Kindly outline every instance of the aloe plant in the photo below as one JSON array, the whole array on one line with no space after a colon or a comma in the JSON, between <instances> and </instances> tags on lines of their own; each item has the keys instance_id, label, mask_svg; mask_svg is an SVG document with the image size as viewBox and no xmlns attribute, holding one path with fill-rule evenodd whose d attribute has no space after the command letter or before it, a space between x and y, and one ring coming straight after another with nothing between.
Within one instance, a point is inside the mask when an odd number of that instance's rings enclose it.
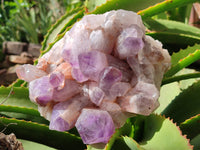
<instances>
[{"instance_id":1,"label":"aloe plant","mask_svg":"<svg viewBox=\"0 0 200 150\"><path fill-rule=\"evenodd\" d=\"M148 116L137 115L128 119L123 127L117 129L105 147L100 148L93 145L84 145L75 127L67 132L59 132L48 129L49 122L39 115L36 105L30 102L28 95L27 83L19 79L9 87L0 87L0 97L2 102L0 105L0 129L7 135L12 132L16 134L17 138L23 139L24 146L26 146L25 140L36 142L48 146L44 149L51 149L50 147L57 149L84 149L93 150L98 149L113 150L117 149L150 150L154 149L159 150L165 150L174 149L179 150L200 149L200 101L199 102L200 82L198 79L200 76L198 69L185 69L190 65L200 59L200 39L199 37L200 29L188 25L182 22L160 18L165 11L171 12L171 18L176 18L175 10L177 11L177 7L182 9L187 6L199 0L173 0L165 1L157 0L153 2L149 2L142 0L115 0L103 1L99 0L95 1L87 0L84 6L74 9L68 12L53 25L46 36L42 44L41 56L48 52L55 43L64 36L65 33L72 27L74 23L81 19L84 15L91 14L100 14L115 9L124 9L138 12L141 16L147 28L146 34L160 40L169 50L172 55L171 60L171 69L166 72L163 79L159 101L161 106L152 114ZM184 17L187 18L187 12Z\"/></svg>"}]
</instances>

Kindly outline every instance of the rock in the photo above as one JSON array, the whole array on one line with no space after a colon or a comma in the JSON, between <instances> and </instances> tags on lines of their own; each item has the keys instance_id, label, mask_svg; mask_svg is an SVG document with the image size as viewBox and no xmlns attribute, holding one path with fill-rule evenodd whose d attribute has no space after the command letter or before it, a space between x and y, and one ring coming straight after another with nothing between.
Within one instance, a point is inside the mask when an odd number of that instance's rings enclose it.
<instances>
[{"instance_id":1,"label":"rock","mask_svg":"<svg viewBox=\"0 0 200 150\"><path fill-rule=\"evenodd\" d=\"M27 45L28 47L27 43L22 42L8 41L6 42L4 42L3 45L3 52L7 54L11 54L20 55L22 52L27 50Z\"/></svg>"},{"instance_id":2,"label":"rock","mask_svg":"<svg viewBox=\"0 0 200 150\"><path fill-rule=\"evenodd\" d=\"M23 52L19 55L23 57L28 57L32 58L33 56L30 54L26 52Z\"/></svg>"},{"instance_id":3,"label":"rock","mask_svg":"<svg viewBox=\"0 0 200 150\"><path fill-rule=\"evenodd\" d=\"M16 68L20 65L14 65L16 66L9 67L4 78L4 80L8 83L6 84L11 84L13 82L18 78L16 72Z\"/></svg>"},{"instance_id":4,"label":"rock","mask_svg":"<svg viewBox=\"0 0 200 150\"><path fill-rule=\"evenodd\" d=\"M32 58L25 56L11 55L8 56L9 60L8 58L9 62L16 64L33 64L33 58Z\"/></svg>"},{"instance_id":5,"label":"rock","mask_svg":"<svg viewBox=\"0 0 200 150\"><path fill-rule=\"evenodd\" d=\"M1 69L0 71L0 75L5 74L3 73L7 72L7 69Z\"/></svg>"},{"instance_id":6,"label":"rock","mask_svg":"<svg viewBox=\"0 0 200 150\"><path fill-rule=\"evenodd\" d=\"M16 134L12 133L8 135L3 134L5 133L0 133L0 149L3 150L24 150L24 149L21 142L17 140L15 135Z\"/></svg>"},{"instance_id":7,"label":"rock","mask_svg":"<svg viewBox=\"0 0 200 150\"><path fill-rule=\"evenodd\" d=\"M28 46L28 53L35 57L39 57L40 53L41 45L35 44L30 43Z\"/></svg>"},{"instance_id":8,"label":"rock","mask_svg":"<svg viewBox=\"0 0 200 150\"><path fill-rule=\"evenodd\" d=\"M0 77L1 81L0 79L0 85L3 85L8 86L9 85L18 78L16 74L16 68L20 65L16 65L14 66L7 68L9 69L4 69L0 70Z\"/></svg>"}]
</instances>

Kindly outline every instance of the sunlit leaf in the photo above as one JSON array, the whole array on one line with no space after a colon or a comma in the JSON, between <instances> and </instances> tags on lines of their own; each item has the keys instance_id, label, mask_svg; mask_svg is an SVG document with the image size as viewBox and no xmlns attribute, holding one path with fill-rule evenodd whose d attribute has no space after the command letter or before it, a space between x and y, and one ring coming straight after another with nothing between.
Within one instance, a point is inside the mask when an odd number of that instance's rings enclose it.
<instances>
[{"instance_id":1,"label":"sunlit leaf","mask_svg":"<svg viewBox=\"0 0 200 150\"><path fill-rule=\"evenodd\" d=\"M167 117L169 117L179 124L187 119L200 113L200 108L199 110L200 102L199 98L200 88L200 81L198 81L188 88L184 90L176 97L175 98L166 108L166 109L161 113Z\"/></svg>"},{"instance_id":2,"label":"sunlit leaf","mask_svg":"<svg viewBox=\"0 0 200 150\"><path fill-rule=\"evenodd\" d=\"M182 136L180 129L170 120L165 118L161 116L155 115L151 115L145 119L145 123L143 136L144 138L142 143L140 143L142 148L143 148L146 150L170 150L174 149L179 150L191 150L192 148L193 147L189 144L189 140L185 138L187 137Z\"/></svg>"},{"instance_id":3,"label":"sunlit leaf","mask_svg":"<svg viewBox=\"0 0 200 150\"><path fill-rule=\"evenodd\" d=\"M0 130L7 129L3 132L6 134L15 133L16 137L20 138L18 139L23 139L33 141L39 143L44 144L48 146L53 147L57 149L66 149L66 147L69 149L84 149L85 147L80 138L74 135L67 132L60 132L53 130L49 130L48 126L36 123L21 120L13 119L9 119L4 117L0 117Z\"/></svg>"},{"instance_id":4,"label":"sunlit leaf","mask_svg":"<svg viewBox=\"0 0 200 150\"><path fill-rule=\"evenodd\" d=\"M199 134L200 134L200 114L197 115L188 119L182 123L180 124L180 128L184 134L186 134L188 138L192 139L193 138Z\"/></svg>"}]
</instances>

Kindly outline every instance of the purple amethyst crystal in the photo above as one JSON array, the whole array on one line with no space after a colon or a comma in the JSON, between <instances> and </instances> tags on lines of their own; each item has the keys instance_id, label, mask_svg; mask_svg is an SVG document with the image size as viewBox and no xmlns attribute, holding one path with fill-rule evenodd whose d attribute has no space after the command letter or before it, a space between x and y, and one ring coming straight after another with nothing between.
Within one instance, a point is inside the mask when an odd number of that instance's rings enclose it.
<instances>
[{"instance_id":1,"label":"purple amethyst crystal","mask_svg":"<svg viewBox=\"0 0 200 150\"><path fill-rule=\"evenodd\" d=\"M158 41L145 34L145 29L141 17L132 11L118 10L113 10L104 14L94 15L86 15L80 21L76 22L70 30L65 33L64 37L55 43L49 51L39 58L37 66L27 65L20 66L17 70L17 74L19 78L29 82L29 96L32 101L38 104L38 109L41 115L50 121L49 129L63 131L76 127L85 144L107 143L114 132L115 128L119 128L123 126L127 118L138 114L143 115L150 115L159 105L158 101L160 85L164 74L170 66L170 56L167 50L162 48L162 44Z\"/></svg>"},{"instance_id":2,"label":"purple amethyst crystal","mask_svg":"<svg viewBox=\"0 0 200 150\"><path fill-rule=\"evenodd\" d=\"M49 77L47 76L43 76L45 77L42 77L38 79L31 81L29 85L29 96L32 101L44 106L49 102L52 100L53 94L53 89L54 89L52 85L51 85L49 81Z\"/></svg>"},{"instance_id":3,"label":"purple amethyst crystal","mask_svg":"<svg viewBox=\"0 0 200 150\"><path fill-rule=\"evenodd\" d=\"M77 119L80 114L81 111L84 107L92 105L91 104L91 101L90 103L89 98L82 95L78 95L74 97L67 101L61 102L55 105L52 110L53 110L52 113L51 117L50 124L49 128L53 130L64 131L71 129L73 126L74 128L75 123Z\"/></svg>"},{"instance_id":4,"label":"purple amethyst crystal","mask_svg":"<svg viewBox=\"0 0 200 150\"><path fill-rule=\"evenodd\" d=\"M47 75L47 73L45 71L41 70L34 66L27 64L25 65L23 65L17 68L16 72L17 72L18 77L28 82L30 82L34 80L43 76Z\"/></svg>"},{"instance_id":5,"label":"purple amethyst crystal","mask_svg":"<svg viewBox=\"0 0 200 150\"><path fill-rule=\"evenodd\" d=\"M113 121L111 117L107 111L100 110L94 109L83 109L75 125L82 139L85 144L103 143L107 143L108 141L115 131L115 129Z\"/></svg>"},{"instance_id":6,"label":"purple amethyst crystal","mask_svg":"<svg viewBox=\"0 0 200 150\"><path fill-rule=\"evenodd\" d=\"M104 98L105 94L102 89L98 87L97 83L92 82L92 83L89 84L89 92L88 90L89 96L91 101L98 106L99 106Z\"/></svg>"},{"instance_id":7,"label":"purple amethyst crystal","mask_svg":"<svg viewBox=\"0 0 200 150\"><path fill-rule=\"evenodd\" d=\"M99 86L103 91L107 92L108 88L109 90L113 84L117 82L121 81L122 77L122 75L121 71L114 67L106 67L102 72L100 76Z\"/></svg>"},{"instance_id":8,"label":"purple amethyst crystal","mask_svg":"<svg viewBox=\"0 0 200 150\"><path fill-rule=\"evenodd\" d=\"M81 72L87 77L92 80L97 81L99 80L99 75L102 70L107 66L107 62L106 55L103 53L96 51L90 51L92 52L83 53L78 56L79 64Z\"/></svg>"},{"instance_id":9,"label":"purple amethyst crystal","mask_svg":"<svg viewBox=\"0 0 200 150\"><path fill-rule=\"evenodd\" d=\"M50 84L55 88L57 88L60 89L58 88L62 89L64 87L65 83L65 77L62 73L58 72L53 72L55 73L51 73L49 79Z\"/></svg>"}]
</instances>

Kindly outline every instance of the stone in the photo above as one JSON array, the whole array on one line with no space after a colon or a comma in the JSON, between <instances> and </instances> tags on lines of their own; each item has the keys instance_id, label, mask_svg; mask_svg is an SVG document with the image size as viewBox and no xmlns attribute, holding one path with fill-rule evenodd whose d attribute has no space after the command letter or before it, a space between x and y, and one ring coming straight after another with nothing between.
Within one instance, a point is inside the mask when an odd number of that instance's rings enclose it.
<instances>
[{"instance_id":1,"label":"stone","mask_svg":"<svg viewBox=\"0 0 200 150\"><path fill-rule=\"evenodd\" d=\"M30 43L28 46L28 53L35 57L39 57L40 53L41 45L37 44Z\"/></svg>"},{"instance_id":2,"label":"stone","mask_svg":"<svg viewBox=\"0 0 200 150\"><path fill-rule=\"evenodd\" d=\"M16 55L9 55L8 58L9 62L16 64L33 64L33 58L20 56Z\"/></svg>"},{"instance_id":3,"label":"stone","mask_svg":"<svg viewBox=\"0 0 200 150\"><path fill-rule=\"evenodd\" d=\"M20 66L18 65L14 65L16 66L12 66L7 69L4 69L0 70L0 77L1 81L0 79L0 85L8 86L9 85L13 82L18 78L16 72L16 68Z\"/></svg>"},{"instance_id":4,"label":"stone","mask_svg":"<svg viewBox=\"0 0 200 150\"><path fill-rule=\"evenodd\" d=\"M10 135L5 135L5 134L0 132L0 149L3 150L24 150L22 143L19 141L17 139L14 133L8 134Z\"/></svg>"},{"instance_id":5,"label":"stone","mask_svg":"<svg viewBox=\"0 0 200 150\"><path fill-rule=\"evenodd\" d=\"M27 50L27 45L28 47L27 43L22 42L8 41L4 43L3 46L3 52L6 54L11 54L20 55L22 52Z\"/></svg>"}]
</instances>

